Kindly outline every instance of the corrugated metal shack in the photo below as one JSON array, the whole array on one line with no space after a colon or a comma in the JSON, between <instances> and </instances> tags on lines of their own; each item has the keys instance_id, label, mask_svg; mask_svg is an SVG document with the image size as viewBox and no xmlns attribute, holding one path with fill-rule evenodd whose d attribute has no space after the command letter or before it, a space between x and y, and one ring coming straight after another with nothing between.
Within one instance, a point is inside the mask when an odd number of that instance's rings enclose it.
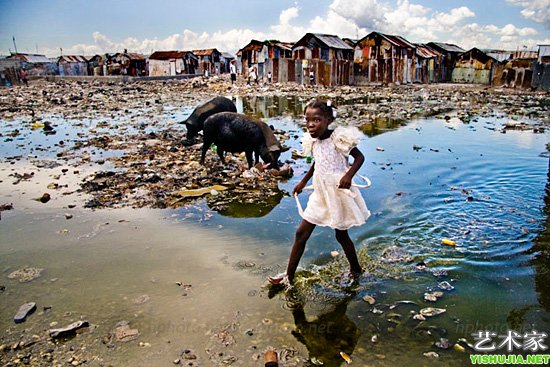
<instances>
[{"instance_id":1,"label":"corrugated metal shack","mask_svg":"<svg viewBox=\"0 0 550 367\"><path fill-rule=\"evenodd\" d=\"M440 69L440 73L439 82L450 82L452 79L452 73L458 56L467 51L456 45L447 43L430 42L426 45L442 54L443 58Z\"/></svg>"},{"instance_id":2,"label":"corrugated metal shack","mask_svg":"<svg viewBox=\"0 0 550 367\"><path fill-rule=\"evenodd\" d=\"M550 90L550 45L539 45L538 58L536 61L532 81L532 87L541 89L546 91Z\"/></svg>"},{"instance_id":3,"label":"corrugated metal shack","mask_svg":"<svg viewBox=\"0 0 550 367\"><path fill-rule=\"evenodd\" d=\"M272 82L284 82L289 80L289 70L295 70L294 63L292 59L292 48L294 43L275 41L267 41L266 44L267 48L268 58L265 62L264 71L264 78L270 70L272 73Z\"/></svg>"},{"instance_id":4,"label":"corrugated metal shack","mask_svg":"<svg viewBox=\"0 0 550 367\"><path fill-rule=\"evenodd\" d=\"M148 71L148 76L172 76L184 74L195 74L195 71L198 67L198 58L190 51L157 51L149 56L148 61L149 66Z\"/></svg>"},{"instance_id":5,"label":"corrugated metal shack","mask_svg":"<svg viewBox=\"0 0 550 367\"><path fill-rule=\"evenodd\" d=\"M452 75L452 81L455 83L483 84L490 85L498 63L497 60L477 48L473 48L458 56Z\"/></svg>"},{"instance_id":6,"label":"corrugated metal shack","mask_svg":"<svg viewBox=\"0 0 550 367\"><path fill-rule=\"evenodd\" d=\"M332 35L311 33L307 33L295 44L292 50L295 62L294 81L303 84L309 84L309 72L313 71L315 78L315 83L329 86L340 85L351 85L353 82L353 61L354 49L336 35ZM292 77L292 71L289 67L289 82Z\"/></svg>"},{"instance_id":7,"label":"corrugated metal shack","mask_svg":"<svg viewBox=\"0 0 550 367\"><path fill-rule=\"evenodd\" d=\"M441 80L441 66L443 62L444 56L434 49L424 44L416 44L416 60L414 82L419 83L425 83L423 84L438 82Z\"/></svg>"},{"instance_id":8,"label":"corrugated metal shack","mask_svg":"<svg viewBox=\"0 0 550 367\"><path fill-rule=\"evenodd\" d=\"M262 77L264 74L264 64L269 56L268 49L267 45L263 42L252 39L246 46L239 50L242 70L243 76L248 77L249 69L253 66L257 66L258 77Z\"/></svg>"},{"instance_id":9,"label":"corrugated metal shack","mask_svg":"<svg viewBox=\"0 0 550 367\"><path fill-rule=\"evenodd\" d=\"M88 60L88 64L91 71L91 75L96 76L108 76L108 71L107 66L110 59L115 55L105 54L96 54Z\"/></svg>"},{"instance_id":10,"label":"corrugated metal shack","mask_svg":"<svg viewBox=\"0 0 550 367\"><path fill-rule=\"evenodd\" d=\"M248 76L249 70L251 66L257 66L258 78L266 78L269 71L272 73L272 81L277 82L294 81L288 77L289 64L292 63L290 70L294 70L294 63L292 60L292 43L289 43L272 40L262 42L257 40L251 40L248 44L239 51L240 57L240 61L244 75Z\"/></svg>"},{"instance_id":11,"label":"corrugated metal shack","mask_svg":"<svg viewBox=\"0 0 550 367\"><path fill-rule=\"evenodd\" d=\"M129 53L125 51L122 53L117 53L112 57L108 61L108 75L119 75L140 76L146 74L146 60L144 55L136 53Z\"/></svg>"},{"instance_id":12,"label":"corrugated metal shack","mask_svg":"<svg viewBox=\"0 0 550 367\"><path fill-rule=\"evenodd\" d=\"M355 79L355 84L359 85L371 83L381 83L385 85L392 83L399 84L411 83L415 79L416 65L416 46L399 36L389 35L378 32L372 32L358 41L355 48L358 52L354 61Z\"/></svg>"},{"instance_id":13,"label":"corrugated metal shack","mask_svg":"<svg viewBox=\"0 0 550 367\"><path fill-rule=\"evenodd\" d=\"M21 61L21 67L26 69L29 76L35 76L58 75L58 70L57 63L51 60L44 55L34 54L13 53L7 59L17 59Z\"/></svg>"},{"instance_id":14,"label":"corrugated metal shack","mask_svg":"<svg viewBox=\"0 0 550 367\"><path fill-rule=\"evenodd\" d=\"M88 65L88 61L85 56L75 55L61 55L57 60L58 67L59 71L59 75L64 76L85 76L89 75Z\"/></svg>"},{"instance_id":15,"label":"corrugated metal shack","mask_svg":"<svg viewBox=\"0 0 550 367\"><path fill-rule=\"evenodd\" d=\"M219 71L220 65L221 52L214 48L209 49L193 50L193 54L197 56L199 61L199 73L204 74L207 70L209 75L214 75L217 66Z\"/></svg>"},{"instance_id":16,"label":"corrugated metal shack","mask_svg":"<svg viewBox=\"0 0 550 367\"><path fill-rule=\"evenodd\" d=\"M11 86L20 84L19 76L18 74L21 67L21 60L15 59L4 58L0 60L0 86Z\"/></svg>"},{"instance_id":17,"label":"corrugated metal shack","mask_svg":"<svg viewBox=\"0 0 550 367\"><path fill-rule=\"evenodd\" d=\"M537 51L516 51L514 52L509 52L509 59L506 59L500 62L495 71L492 84L495 86L503 86L513 88L531 88L533 77L533 71L538 55ZM494 53L489 53L489 55L494 57Z\"/></svg>"}]
</instances>

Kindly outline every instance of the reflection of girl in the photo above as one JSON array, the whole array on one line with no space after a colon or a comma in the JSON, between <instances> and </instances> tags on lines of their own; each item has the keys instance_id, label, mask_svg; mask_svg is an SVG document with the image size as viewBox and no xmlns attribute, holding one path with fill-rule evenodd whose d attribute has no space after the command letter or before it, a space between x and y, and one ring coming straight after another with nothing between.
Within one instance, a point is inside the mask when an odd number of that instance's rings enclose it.
<instances>
[{"instance_id":1,"label":"reflection of girl","mask_svg":"<svg viewBox=\"0 0 550 367\"><path fill-rule=\"evenodd\" d=\"M303 306L298 306L292 310L295 323L295 329L292 333L296 339L305 345L308 351L310 359L314 358L318 360L326 366L341 366L343 362L340 352L352 355L361 334L355 323L348 318L346 314L347 306L350 298L338 302L333 311L323 314L308 322Z\"/></svg>"},{"instance_id":2,"label":"reflection of girl","mask_svg":"<svg viewBox=\"0 0 550 367\"><path fill-rule=\"evenodd\" d=\"M335 235L337 240L341 245L349 262L353 277L359 275L362 271L356 254L354 245L348 234L348 228L363 224L370 215L369 211L358 189L351 186L353 177L364 162L364 157L357 147L359 132L356 128L337 128L333 130L328 129L329 124L334 120L333 109L330 103L314 100L307 105L305 109L306 126L309 133L305 133L302 143L306 152L312 152L314 163L306 174L293 190L293 194L297 195L303 190L310 178L313 178L314 191L309 199L307 207L302 216L303 220L297 229L286 272L267 279L273 284L291 284L306 244L316 225L327 226L335 229ZM349 167L348 154L354 158L353 164Z\"/></svg>"}]
</instances>

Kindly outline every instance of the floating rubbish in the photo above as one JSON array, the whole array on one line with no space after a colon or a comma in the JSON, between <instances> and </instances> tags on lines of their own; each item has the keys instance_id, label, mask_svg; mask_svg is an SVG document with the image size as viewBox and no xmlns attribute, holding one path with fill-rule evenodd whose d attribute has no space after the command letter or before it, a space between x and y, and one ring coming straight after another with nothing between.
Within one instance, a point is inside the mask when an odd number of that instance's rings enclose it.
<instances>
[{"instance_id":1,"label":"floating rubbish","mask_svg":"<svg viewBox=\"0 0 550 367\"><path fill-rule=\"evenodd\" d=\"M381 151L379 152L385 151L385 149L381 147L376 147L376 151Z\"/></svg>"},{"instance_id":2,"label":"floating rubbish","mask_svg":"<svg viewBox=\"0 0 550 367\"><path fill-rule=\"evenodd\" d=\"M175 191L170 194L173 196L177 196L182 198L191 197L195 197L202 196L206 194L211 194L213 190L217 191L217 192L226 190L229 188L228 187L220 185L214 185L212 186L206 187L198 189L183 190Z\"/></svg>"},{"instance_id":3,"label":"floating rubbish","mask_svg":"<svg viewBox=\"0 0 550 367\"><path fill-rule=\"evenodd\" d=\"M439 354L435 352L432 351L430 352L423 353L424 356L428 358L438 358L439 356Z\"/></svg>"},{"instance_id":4,"label":"floating rubbish","mask_svg":"<svg viewBox=\"0 0 550 367\"><path fill-rule=\"evenodd\" d=\"M374 297L373 299L373 297L369 295L365 295L362 299L366 302L370 304L371 305L375 303L376 301Z\"/></svg>"},{"instance_id":5,"label":"floating rubbish","mask_svg":"<svg viewBox=\"0 0 550 367\"><path fill-rule=\"evenodd\" d=\"M331 253L330 253L332 257L337 257L339 256L339 252L334 250L335 251L331 251Z\"/></svg>"},{"instance_id":6,"label":"floating rubbish","mask_svg":"<svg viewBox=\"0 0 550 367\"><path fill-rule=\"evenodd\" d=\"M437 348L444 349L449 349L452 345L449 341L449 340L445 338L441 338L440 340L434 343Z\"/></svg>"},{"instance_id":7,"label":"floating rubbish","mask_svg":"<svg viewBox=\"0 0 550 367\"><path fill-rule=\"evenodd\" d=\"M446 312L446 309L444 309L428 307L420 310L420 314L423 316L428 317L436 316Z\"/></svg>"},{"instance_id":8,"label":"floating rubbish","mask_svg":"<svg viewBox=\"0 0 550 367\"><path fill-rule=\"evenodd\" d=\"M68 326L62 328L52 329L49 330L49 334L51 338L59 338L65 336L67 336L71 334L76 333L76 331L84 327L88 327L90 322L83 320L79 321L77 321L68 325Z\"/></svg>"},{"instance_id":9,"label":"floating rubbish","mask_svg":"<svg viewBox=\"0 0 550 367\"><path fill-rule=\"evenodd\" d=\"M341 357L345 360L347 364L353 363L352 362L352 360L350 356L343 352L340 352Z\"/></svg>"},{"instance_id":10,"label":"floating rubbish","mask_svg":"<svg viewBox=\"0 0 550 367\"><path fill-rule=\"evenodd\" d=\"M25 321L27 317L28 316L33 313L36 309L36 303L34 302L29 302L20 306L18 311L16 315L14 317L14 322L17 323L21 323Z\"/></svg>"},{"instance_id":11,"label":"floating rubbish","mask_svg":"<svg viewBox=\"0 0 550 367\"><path fill-rule=\"evenodd\" d=\"M444 293L439 291L435 291L437 292L428 293L424 293L424 298L426 301L435 302L441 297L445 294Z\"/></svg>"},{"instance_id":12,"label":"floating rubbish","mask_svg":"<svg viewBox=\"0 0 550 367\"><path fill-rule=\"evenodd\" d=\"M426 319L423 315L419 314L415 314L413 317L413 319L421 321L425 321Z\"/></svg>"},{"instance_id":13,"label":"floating rubbish","mask_svg":"<svg viewBox=\"0 0 550 367\"><path fill-rule=\"evenodd\" d=\"M450 291L454 289L454 285L453 287L449 282L445 281L441 282L438 285L439 288L446 291Z\"/></svg>"},{"instance_id":14,"label":"floating rubbish","mask_svg":"<svg viewBox=\"0 0 550 367\"><path fill-rule=\"evenodd\" d=\"M441 244L449 246L456 246L456 242L452 240L445 238L444 237L441 241Z\"/></svg>"}]
</instances>

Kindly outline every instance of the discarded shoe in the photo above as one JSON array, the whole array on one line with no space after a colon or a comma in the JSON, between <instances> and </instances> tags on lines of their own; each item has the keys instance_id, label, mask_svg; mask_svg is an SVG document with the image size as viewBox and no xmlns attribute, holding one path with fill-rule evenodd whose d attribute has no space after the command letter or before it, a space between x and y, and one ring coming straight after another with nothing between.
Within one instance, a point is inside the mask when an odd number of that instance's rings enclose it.
<instances>
[{"instance_id":1,"label":"discarded shoe","mask_svg":"<svg viewBox=\"0 0 550 367\"><path fill-rule=\"evenodd\" d=\"M15 324L16 323L21 323L25 321L27 317L28 316L33 313L36 309L36 303L32 302L28 302L20 306L20 307L17 313L14 317Z\"/></svg>"}]
</instances>

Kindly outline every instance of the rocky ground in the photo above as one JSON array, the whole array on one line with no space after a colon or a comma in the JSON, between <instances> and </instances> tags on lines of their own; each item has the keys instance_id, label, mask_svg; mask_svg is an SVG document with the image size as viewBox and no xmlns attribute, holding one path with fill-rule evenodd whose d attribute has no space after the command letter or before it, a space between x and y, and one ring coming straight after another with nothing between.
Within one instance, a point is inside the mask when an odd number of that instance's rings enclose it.
<instances>
[{"instance_id":1,"label":"rocky ground","mask_svg":"<svg viewBox=\"0 0 550 367\"><path fill-rule=\"evenodd\" d=\"M52 156L48 164L71 165L73 173L93 162L98 168L80 181L80 189L88 195L82 206L95 209L126 206L137 207L176 207L188 204L195 198L208 193L213 209L221 210L233 200L260 202L280 192L279 181L292 175L293 160L289 160L281 171L265 170L261 164L249 170L242 156L231 157L227 166L222 165L214 154L209 154L205 167L198 163L201 143L190 146L184 145L185 131L166 116L166 109L194 106L216 95L263 96L297 96L305 101L319 95L332 99L338 107L338 123L357 126L367 133L372 133L380 120L405 121L416 117L437 115L447 119L457 118L466 123L477 117L504 113L511 116L507 128L524 128L542 132L550 124L549 93L475 86L453 85L422 85L351 87L306 87L294 84L231 85L228 78L198 78L191 80L165 81L104 82L99 80L81 81L57 81L33 80L28 87L0 88L1 141L9 142L35 128L47 135L64 130L60 120L95 120L95 125L73 139L60 136L57 144L41 148L41 152ZM5 366L30 365L78 365L97 360L75 339L67 343L58 343L55 338L31 334L18 335L5 334L0 340L0 356ZM8 177L14 184L34 177L30 172L14 172ZM115 329L103 343L107 344L122 340L127 334ZM122 152L106 158L96 158L88 149ZM14 152L4 157L6 165L26 158ZM294 136L286 131L278 131L277 135L283 144ZM182 358L173 363L187 363L188 352L182 352ZM0 203L0 211L14 208L10 203ZM39 199L48 202L50 194L46 193ZM54 192L57 188L54 183L47 186ZM110 121L123 121L123 124L111 125Z\"/></svg>"}]
</instances>

